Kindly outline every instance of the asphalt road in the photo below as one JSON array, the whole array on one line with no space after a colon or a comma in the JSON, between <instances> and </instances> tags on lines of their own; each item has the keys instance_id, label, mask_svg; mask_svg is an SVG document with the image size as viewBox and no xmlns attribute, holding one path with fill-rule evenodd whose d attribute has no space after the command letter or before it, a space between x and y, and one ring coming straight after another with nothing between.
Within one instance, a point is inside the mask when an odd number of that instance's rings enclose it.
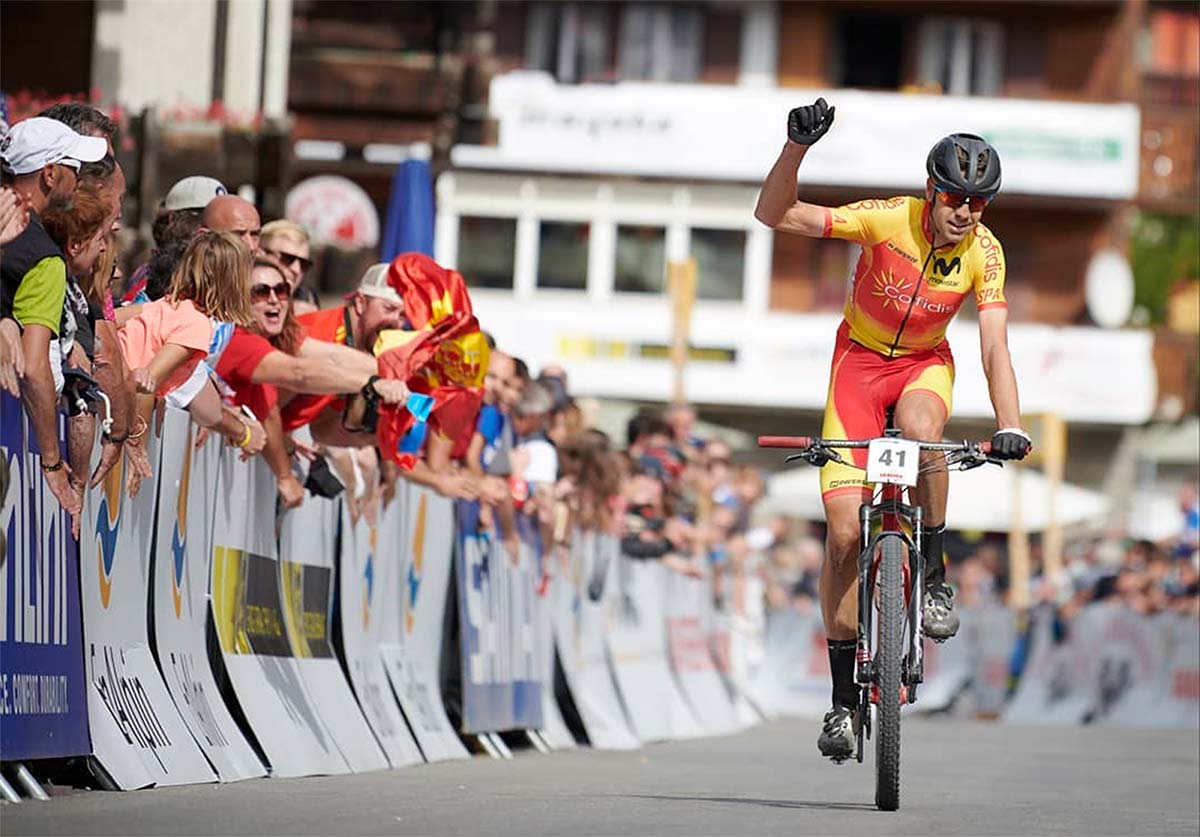
<instances>
[{"instance_id":1,"label":"asphalt road","mask_svg":"<svg viewBox=\"0 0 1200 837\"><path fill-rule=\"evenodd\" d=\"M484 759L341 777L271 780L117 793L90 792L0 808L0 831L5 835L137 834L440 835L881 835L1200 835L1200 733L1096 728L1020 728L991 723L905 719L901 811L887 814L874 810L872 764L832 766L815 753L815 722L775 722L734 736L646 746L634 752L573 751L542 755L525 750L511 763Z\"/></svg>"}]
</instances>

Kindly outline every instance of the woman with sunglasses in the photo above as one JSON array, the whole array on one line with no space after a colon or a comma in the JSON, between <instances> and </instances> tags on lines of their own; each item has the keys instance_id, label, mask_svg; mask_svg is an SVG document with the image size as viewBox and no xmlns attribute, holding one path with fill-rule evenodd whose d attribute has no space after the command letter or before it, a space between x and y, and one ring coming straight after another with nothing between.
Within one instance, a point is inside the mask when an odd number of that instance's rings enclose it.
<instances>
[{"instance_id":1,"label":"woman with sunglasses","mask_svg":"<svg viewBox=\"0 0 1200 837\"><path fill-rule=\"evenodd\" d=\"M282 389L284 399L295 393L330 395L359 393L370 387L382 402L397 403L407 398L409 392L401 381L379 379L374 357L348 347L324 341L306 339L291 310L291 286L286 268L275 258L259 252L249 276L251 326L236 328L215 369L228 386L235 402L248 408L263 421L267 434L265 457L276 476L280 493L286 507L294 507L303 500L303 489L291 470L279 410Z\"/></svg>"},{"instance_id":2,"label":"woman with sunglasses","mask_svg":"<svg viewBox=\"0 0 1200 837\"><path fill-rule=\"evenodd\" d=\"M984 138L961 132L941 138L927 154L924 198L905 196L866 200L834 209L797 200L797 171L809 148L829 130L836 112L822 99L788 113L788 140L763 184L754 216L773 230L816 238L841 238L863 247L836 340L822 436L861 439L882 436L887 409L894 408L896 423L905 438L939 442L951 408L954 362L944 332L968 294L973 296L979 315L981 355L997 422L991 452L1002 459L1022 459L1031 447L1029 435L1021 429L1017 387L1007 343L1007 309L1004 295L1005 263L999 240L981 221L984 210L1001 188L1000 155ZM854 682L860 506L870 495L861 471L834 463L821 468L822 493L828 526L825 561L821 573L821 597L833 682L833 708L826 714L818 745L823 755L840 760L853 753L858 689ZM914 495L924 508L926 572L922 627L926 636L941 642L957 633L959 622L945 578L942 545L949 475L944 470L922 476ZM856 465L866 466L866 451L853 451Z\"/></svg>"},{"instance_id":3,"label":"woman with sunglasses","mask_svg":"<svg viewBox=\"0 0 1200 837\"><path fill-rule=\"evenodd\" d=\"M278 219L263 225L260 235L260 250L277 260L284 270L293 294L303 281L305 275L312 266L309 235L303 227L287 219Z\"/></svg>"}]
</instances>

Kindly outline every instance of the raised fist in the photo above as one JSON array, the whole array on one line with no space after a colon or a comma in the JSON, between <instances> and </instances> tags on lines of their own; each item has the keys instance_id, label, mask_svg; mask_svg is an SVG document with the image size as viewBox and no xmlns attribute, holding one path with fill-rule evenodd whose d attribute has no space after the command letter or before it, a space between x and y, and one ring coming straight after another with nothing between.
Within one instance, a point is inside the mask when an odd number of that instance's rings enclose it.
<instances>
[{"instance_id":1,"label":"raised fist","mask_svg":"<svg viewBox=\"0 0 1200 837\"><path fill-rule=\"evenodd\" d=\"M828 130L834 120L835 108L829 106L823 98L818 98L814 104L795 108L790 111L788 117L788 136L791 141L801 145L811 145L821 138Z\"/></svg>"}]
</instances>

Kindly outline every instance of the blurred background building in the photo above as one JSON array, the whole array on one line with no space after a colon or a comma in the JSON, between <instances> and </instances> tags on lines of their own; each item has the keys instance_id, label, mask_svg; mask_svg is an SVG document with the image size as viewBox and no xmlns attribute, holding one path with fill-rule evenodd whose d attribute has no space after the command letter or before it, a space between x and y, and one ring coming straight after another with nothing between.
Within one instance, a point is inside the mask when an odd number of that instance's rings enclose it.
<instances>
[{"instance_id":1,"label":"blurred background building","mask_svg":"<svg viewBox=\"0 0 1200 837\"><path fill-rule=\"evenodd\" d=\"M605 399L662 402L671 392L670 311L664 280L667 260L695 257L699 277L686 391L706 419L749 432L809 431L820 424L831 344L857 248L772 234L751 216L759 184L784 141L786 112L823 95L838 107L837 123L801 168L801 195L828 204L923 191L925 151L953 129L982 133L1000 149L1006 186L985 219L1006 247L1012 347L1026 413L1066 419L1067 478L1126 499L1196 478L1200 296L1198 132L1200 121L1200 11L1195 3L1142 0L978 3L920 2L333 2L329 0L108 0L4 3L0 73L12 119L36 111L45 100L79 94L120 114L131 198L126 204L129 235L144 242L156 203L169 184L188 173L212 173L257 201L266 219L290 212L326 242L315 277L323 293L350 287L407 210L422 178L399 176L407 161L430 165L436 197L431 239L436 257L464 272L485 326L532 364L564 363L576 392ZM950 334L958 359L954 436L990 435L990 409L968 309ZM1121 505L1136 520L1153 511Z\"/></svg>"}]
</instances>

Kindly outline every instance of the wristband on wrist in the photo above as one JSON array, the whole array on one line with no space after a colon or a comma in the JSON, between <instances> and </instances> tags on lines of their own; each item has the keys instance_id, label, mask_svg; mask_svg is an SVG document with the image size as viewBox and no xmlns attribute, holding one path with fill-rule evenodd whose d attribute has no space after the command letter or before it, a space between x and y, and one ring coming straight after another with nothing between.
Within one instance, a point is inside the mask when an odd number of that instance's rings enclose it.
<instances>
[{"instance_id":1,"label":"wristband on wrist","mask_svg":"<svg viewBox=\"0 0 1200 837\"><path fill-rule=\"evenodd\" d=\"M379 394L374 387L375 382L381 379L378 374L370 376L368 380L361 390L361 394L366 400L372 404L378 402L380 398Z\"/></svg>"},{"instance_id":2,"label":"wristband on wrist","mask_svg":"<svg viewBox=\"0 0 1200 837\"><path fill-rule=\"evenodd\" d=\"M65 464L65 460L60 456L56 463L49 465L47 465L44 458L40 464L41 470L45 473L52 473L61 470Z\"/></svg>"},{"instance_id":3,"label":"wristband on wrist","mask_svg":"<svg viewBox=\"0 0 1200 837\"><path fill-rule=\"evenodd\" d=\"M123 434L112 434L107 432L102 435L103 442L110 444L122 444L129 438L130 434L127 432Z\"/></svg>"},{"instance_id":4,"label":"wristband on wrist","mask_svg":"<svg viewBox=\"0 0 1200 837\"><path fill-rule=\"evenodd\" d=\"M140 416L135 416L135 430L126 434L128 439L139 439L146 431L148 427L147 421Z\"/></svg>"},{"instance_id":5,"label":"wristband on wrist","mask_svg":"<svg viewBox=\"0 0 1200 837\"><path fill-rule=\"evenodd\" d=\"M239 441L235 443L237 447L244 449L250 442L252 437L252 430L250 424L244 424L244 431L243 435Z\"/></svg>"}]
</instances>

